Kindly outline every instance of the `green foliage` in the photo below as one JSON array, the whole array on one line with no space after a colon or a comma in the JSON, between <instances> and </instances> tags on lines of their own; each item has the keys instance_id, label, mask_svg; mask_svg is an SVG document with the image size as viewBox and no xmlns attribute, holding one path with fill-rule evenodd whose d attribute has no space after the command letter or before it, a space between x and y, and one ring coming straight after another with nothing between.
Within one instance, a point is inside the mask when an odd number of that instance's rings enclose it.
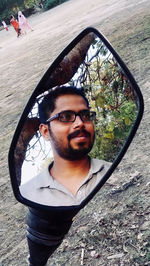
<instances>
[{"instance_id":1,"label":"green foliage","mask_svg":"<svg viewBox=\"0 0 150 266\"><path fill-rule=\"evenodd\" d=\"M96 137L94 146L91 152L91 156L94 158L95 157L109 161L112 161L116 156L122 147L124 142L126 139L128 135L136 116L136 113L137 109L135 104L131 101L124 102L121 107L115 110L107 110L107 96L105 99L105 104L101 109L103 110L97 111L98 122L97 120L95 124Z\"/></svg>"},{"instance_id":2,"label":"green foliage","mask_svg":"<svg viewBox=\"0 0 150 266\"><path fill-rule=\"evenodd\" d=\"M24 0L15 0L17 1L11 0L1 0L0 5L0 19L1 21L4 20L9 24L10 20L10 16L13 15L17 15L17 13L19 10L20 9L22 10L24 7Z\"/></svg>"},{"instance_id":3,"label":"green foliage","mask_svg":"<svg viewBox=\"0 0 150 266\"><path fill-rule=\"evenodd\" d=\"M43 6L44 4L44 9L46 9L46 10L54 7L68 0L0 0L0 21L5 20L8 25L10 22L10 16L13 15L17 18L17 14L19 10L23 11L23 13L27 16L33 13L36 8L36 7Z\"/></svg>"},{"instance_id":4,"label":"green foliage","mask_svg":"<svg viewBox=\"0 0 150 266\"><path fill-rule=\"evenodd\" d=\"M124 74L120 71L120 67L116 65L114 58L110 58L102 62L97 63L97 69L93 75L92 80L94 80L92 91L92 97L90 97L91 93L87 95L93 108L97 111L97 120L95 126L96 136L95 143L94 147L91 152L91 156L95 157L109 161L113 161L116 156L122 147L124 143L135 120L137 111L135 97ZM96 73L99 74L96 79ZM94 70L95 68L95 61L94 63ZM104 48L101 53L103 54ZM105 52L105 57L107 54Z\"/></svg>"},{"instance_id":5,"label":"green foliage","mask_svg":"<svg viewBox=\"0 0 150 266\"><path fill-rule=\"evenodd\" d=\"M47 10L52 8L63 3L67 1L68 0L46 0L44 6L45 9Z\"/></svg>"},{"instance_id":6,"label":"green foliage","mask_svg":"<svg viewBox=\"0 0 150 266\"><path fill-rule=\"evenodd\" d=\"M137 110L136 96L129 83L125 75L113 56L103 43L98 38L98 41L96 40L92 43L89 54L85 60L85 61L80 67L83 71L79 71L79 75L83 72L82 77L80 76L78 77L78 81L84 88L92 110L95 110L97 114L97 118L95 124L95 143L93 148L90 154L91 157L96 158L103 159L107 161L113 161L123 145L128 136L134 122L136 118ZM89 56L91 53L91 57Z\"/></svg>"},{"instance_id":7,"label":"green foliage","mask_svg":"<svg viewBox=\"0 0 150 266\"><path fill-rule=\"evenodd\" d=\"M6 23L9 24L10 18L12 14L12 11L9 9L5 9L2 14L1 16L0 14L0 19L1 21L5 20Z\"/></svg>"},{"instance_id":8,"label":"green foliage","mask_svg":"<svg viewBox=\"0 0 150 266\"><path fill-rule=\"evenodd\" d=\"M24 5L25 9L31 9L35 7L35 0L24 0Z\"/></svg>"}]
</instances>

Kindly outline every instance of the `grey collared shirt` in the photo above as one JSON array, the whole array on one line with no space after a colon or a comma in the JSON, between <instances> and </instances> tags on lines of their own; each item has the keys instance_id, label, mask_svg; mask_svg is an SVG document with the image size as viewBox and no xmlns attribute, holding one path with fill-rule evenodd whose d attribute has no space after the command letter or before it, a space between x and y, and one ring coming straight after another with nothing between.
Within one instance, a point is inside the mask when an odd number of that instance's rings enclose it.
<instances>
[{"instance_id":1,"label":"grey collared shirt","mask_svg":"<svg viewBox=\"0 0 150 266\"><path fill-rule=\"evenodd\" d=\"M41 204L49 206L66 206L77 205L81 203L90 193L95 187L107 171L111 165L111 163L101 160L95 159L91 159L91 166L88 174L84 179L80 185L75 195L72 194L67 188L62 185L51 176L49 171L49 167L26 183L20 186L20 192L23 197L26 198L31 201Z\"/></svg>"}]
</instances>

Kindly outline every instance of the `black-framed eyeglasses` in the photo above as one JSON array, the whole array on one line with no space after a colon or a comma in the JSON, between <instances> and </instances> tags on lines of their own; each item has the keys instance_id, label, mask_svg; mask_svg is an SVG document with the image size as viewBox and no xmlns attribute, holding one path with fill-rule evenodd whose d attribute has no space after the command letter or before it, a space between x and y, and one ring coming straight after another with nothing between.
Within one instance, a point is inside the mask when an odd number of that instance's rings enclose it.
<instances>
[{"instance_id":1,"label":"black-framed eyeglasses","mask_svg":"<svg viewBox=\"0 0 150 266\"><path fill-rule=\"evenodd\" d=\"M95 120L96 116L96 112L88 110L84 110L77 112L72 111L70 110L66 110L68 111L63 111L59 113L58 113L46 120L46 122L50 122L57 118L58 118L59 121L64 122L74 122L76 118L76 116L79 116L80 118L83 122L87 122Z\"/></svg>"}]
</instances>

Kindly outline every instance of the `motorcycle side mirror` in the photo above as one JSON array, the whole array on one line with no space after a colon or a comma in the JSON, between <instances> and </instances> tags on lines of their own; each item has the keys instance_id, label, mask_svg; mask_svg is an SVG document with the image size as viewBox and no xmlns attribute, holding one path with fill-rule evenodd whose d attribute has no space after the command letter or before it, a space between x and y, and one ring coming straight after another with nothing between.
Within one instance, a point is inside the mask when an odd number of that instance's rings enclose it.
<instances>
[{"instance_id":1,"label":"motorcycle side mirror","mask_svg":"<svg viewBox=\"0 0 150 266\"><path fill-rule=\"evenodd\" d=\"M93 28L86 28L65 48L52 64L42 78L32 94L22 114L11 143L9 154L9 168L11 181L14 194L17 200L25 205L43 210L59 210L75 208L79 210L84 207L101 188L111 175L122 159L134 137L142 118L144 107L142 94L135 80L125 64L108 41L100 32ZM33 191L36 186L36 176L53 161L53 154L50 143L44 140L39 130L40 121L39 120L38 105L48 93L58 86L74 86L77 88L83 88L92 110L96 112L95 131L95 140L94 145L90 153L90 157L98 159L99 167L103 169L107 161L106 170L102 172L98 180L91 187L91 189L85 197L76 205L71 202L64 204L58 199L54 205L49 199L49 203L44 204L40 196L36 201L32 196ZM22 187L28 187L30 196L29 197L24 194ZM35 186L31 186L33 178Z\"/></svg>"}]
</instances>

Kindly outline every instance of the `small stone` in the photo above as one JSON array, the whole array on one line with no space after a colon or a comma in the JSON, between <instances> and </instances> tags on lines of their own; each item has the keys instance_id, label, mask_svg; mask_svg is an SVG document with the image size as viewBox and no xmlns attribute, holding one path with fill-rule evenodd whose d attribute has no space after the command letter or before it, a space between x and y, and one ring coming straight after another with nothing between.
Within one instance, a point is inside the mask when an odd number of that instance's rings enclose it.
<instances>
[{"instance_id":1,"label":"small stone","mask_svg":"<svg viewBox=\"0 0 150 266\"><path fill-rule=\"evenodd\" d=\"M148 230L150 227L150 221L145 221L142 225L140 229L143 231Z\"/></svg>"},{"instance_id":2,"label":"small stone","mask_svg":"<svg viewBox=\"0 0 150 266\"><path fill-rule=\"evenodd\" d=\"M98 258L100 256L99 253L98 253L94 250L92 251L91 252L91 257Z\"/></svg>"},{"instance_id":3,"label":"small stone","mask_svg":"<svg viewBox=\"0 0 150 266\"><path fill-rule=\"evenodd\" d=\"M139 240L143 240L143 234L141 233L140 232L137 236L138 241Z\"/></svg>"},{"instance_id":4,"label":"small stone","mask_svg":"<svg viewBox=\"0 0 150 266\"><path fill-rule=\"evenodd\" d=\"M94 249L94 246L91 246L87 249L92 250Z\"/></svg>"},{"instance_id":5,"label":"small stone","mask_svg":"<svg viewBox=\"0 0 150 266\"><path fill-rule=\"evenodd\" d=\"M86 245L85 243L81 243L80 245L83 249L84 247L85 249Z\"/></svg>"},{"instance_id":6,"label":"small stone","mask_svg":"<svg viewBox=\"0 0 150 266\"><path fill-rule=\"evenodd\" d=\"M124 253L117 253L119 254L115 254L108 257L106 258L109 259L122 258L124 255Z\"/></svg>"}]
</instances>

